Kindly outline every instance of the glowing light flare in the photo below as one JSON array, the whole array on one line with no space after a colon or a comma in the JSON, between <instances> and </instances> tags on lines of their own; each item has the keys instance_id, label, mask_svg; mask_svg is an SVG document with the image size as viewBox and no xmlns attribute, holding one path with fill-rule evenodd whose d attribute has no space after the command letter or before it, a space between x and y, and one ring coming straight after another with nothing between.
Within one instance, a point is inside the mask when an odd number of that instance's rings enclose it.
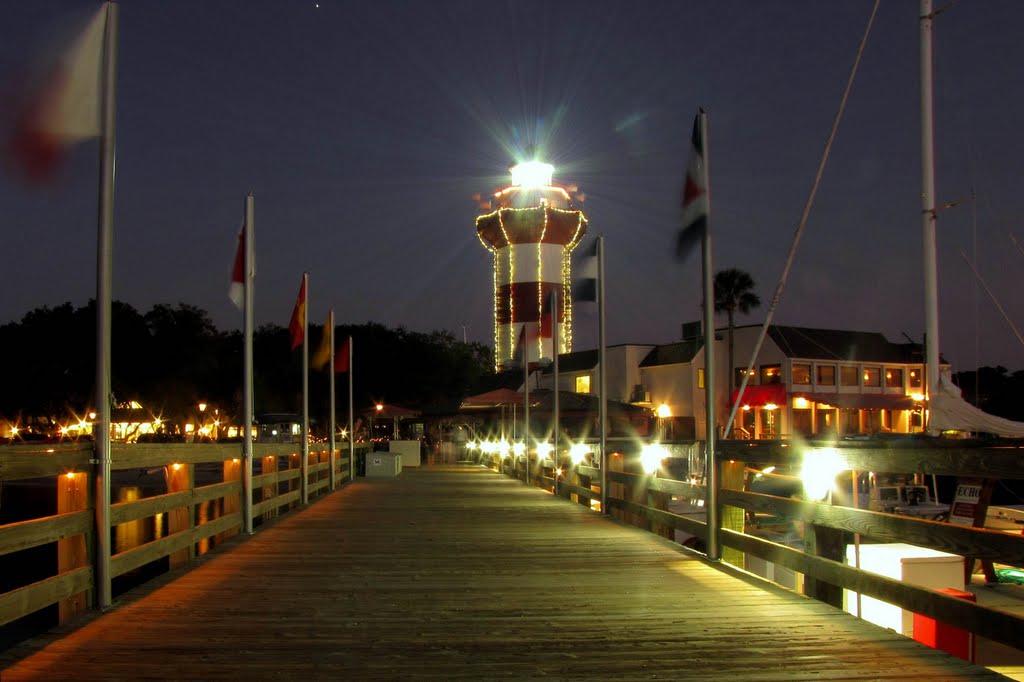
<instances>
[{"instance_id":1,"label":"glowing light flare","mask_svg":"<svg viewBox=\"0 0 1024 682\"><path fill-rule=\"evenodd\" d=\"M799 396L794 399L794 407L800 409L805 409L809 406L809 402L804 396Z\"/></svg>"},{"instance_id":2,"label":"glowing light flare","mask_svg":"<svg viewBox=\"0 0 1024 682\"><path fill-rule=\"evenodd\" d=\"M662 461L671 456L666 448L660 444L652 443L643 445L640 456L641 466L646 473L650 474L655 472L660 468Z\"/></svg>"},{"instance_id":3,"label":"glowing light flare","mask_svg":"<svg viewBox=\"0 0 1024 682\"><path fill-rule=\"evenodd\" d=\"M573 464L577 465L581 463L591 451L590 447L583 443L574 443L569 450L569 456Z\"/></svg>"},{"instance_id":4,"label":"glowing light flare","mask_svg":"<svg viewBox=\"0 0 1024 682\"><path fill-rule=\"evenodd\" d=\"M171 468L175 471L179 471L182 468L182 464L178 463L173 463Z\"/></svg>"},{"instance_id":5,"label":"glowing light flare","mask_svg":"<svg viewBox=\"0 0 1024 682\"><path fill-rule=\"evenodd\" d=\"M512 447L513 453L518 457L523 455L526 451L526 445L522 442L516 442Z\"/></svg>"},{"instance_id":6,"label":"glowing light flare","mask_svg":"<svg viewBox=\"0 0 1024 682\"><path fill-rule=\"evenodd\" d=\"M803 481L804 490L810 500L824 500L830 493L835 483L836 476L845 468L836 448L819 448L806 451L800 476Z\"/></svg>"},{"instance_id":7,"label":"glowing light flare","mask_svg":"<svg viewBox=\"0 0 1024 682\"><path fill-rule=\"evenodd\" d=\"M667 404L663 403L657 407L656 412L658 418L668 418L672 417L672 412L670 407Z\"/></svg>"},{"instance_id":8,"label":"glowing light flare","mask_svg":"<svg viewBox=\"0 0 1024 682\"><path fill-rule=\"evenodd\" d=\"M552 453L554 449L553 445L547 442L541 442L536 447L536 451L539 457L546 458Z\"/></svg>"},{"instance_id":9,"label":"glowing light flare","mask_svg":"<svg viewBox=\"0 0 1024 682\"><path fill-rule=\"evenodd\" d=\"M921 393L913 393L909 395L912 399L913 400L919 402L924 400L924 395Z\"/></svg>"},{"instance_id":10,"label":"glowing light flare","mask_svg":"<svg viewBox=\"0 0 1024 682\"><path fill-rule=\"evenodd\" d=\"M70 471L65 474L65 475L69 480L73 480L75 477L75 472L70 472Z\"/></svg>"},{"instance_id":11,"label":"glowing light flare","mask_svg":"<svg viewBox=\"0 0 1024 682\"><path fill-rule=\"evenodd\" d=\"M518 164L509 169L512 179L512 185L529 188L551 186L554 167L550 164L538 161L526 161Z\"/></svg>"}]
</instances>

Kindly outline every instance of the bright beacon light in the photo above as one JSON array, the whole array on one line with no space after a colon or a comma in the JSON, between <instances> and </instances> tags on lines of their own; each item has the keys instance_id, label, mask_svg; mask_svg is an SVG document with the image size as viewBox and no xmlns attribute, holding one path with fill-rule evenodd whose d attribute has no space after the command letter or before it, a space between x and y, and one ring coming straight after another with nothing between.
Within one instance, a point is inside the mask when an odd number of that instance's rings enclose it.
<instances>
[{"instance_id":1,"label":"bright beacon light","mask_svg":"<svg viewBox=\"0 0 1024 682\"><path fill-rule=\"evenodd\" d=\"M553 172L553 165L537 161L530 161L518 164L510 169L512 177L512 184L516 186L520 186L528 188L533 187L545 187L551 185Z\"/></svg>"}]
</instances>

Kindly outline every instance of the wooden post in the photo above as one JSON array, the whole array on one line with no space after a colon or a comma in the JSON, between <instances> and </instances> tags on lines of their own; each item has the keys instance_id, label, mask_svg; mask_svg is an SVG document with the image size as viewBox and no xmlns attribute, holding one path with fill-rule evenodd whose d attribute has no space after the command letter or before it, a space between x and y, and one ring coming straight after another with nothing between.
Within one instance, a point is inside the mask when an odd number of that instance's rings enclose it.
<instances>
[{"instance_id":1,"label":"wooden post","mask_svg":"<svg viewBox=\"0 0 1024 682\"><path fill-rule=\"evenodd\" d=\"M302 468L301 463L301 453L292 453L288 459L288 469L300 469L300 477L296 479L291 479L288 483L288 491L292 492L297 489L301 489L301 472ZM299 500L291 503L288 508L289 510L294 508L300 504Z\"/></svg>"},{"instance_id":2,"label":"wooden post","mask_svg":"<svg viewBox=\"0 0 1024 682\"><path fill-rule=\"evenodd\" d=\"M241 481L242 471L241 460L237 458L223 461L223 482ZM241 511L242 507L241 494L242 490L240 485L237 494L226 495L221 501L221 512L220 516L224 516ZM229 529L217 534L214 539L215 545L223 542L237 534L241 530L237 527Z\"/></svg>"},{"instance_id":3,"label":"wooden post","mask_svg":"<svg viewBox=\"0 0 1024 682\"><path fill-rule=\"evenodd\" d=\"M117 525L114 529L114 553L120 553L139 546L142 540L143 519L138 519ZM118 503L137 501L140 497L140 489L135 486L126 486L119 488L117 498Z\"/></svg>"},{"instance_id":4,"label":"wooden post","mask_svg":"<svg viewBox=\"0 0 1024 682\"><path fill-rule=\"evenodd\" d=\"M804 528L805 553L818 556L842 563L845 559L845 532L841 530L808 523ZM806 595L829 604L837 608L842 608L843 592L841 588L806 574L804 585L804 591Z\"/></svg>"},{"instance_id":5,"label":"wooden post","mask_svg":"<svg viewBox=\"0 0 1024 682\"><path fill-rule=\"evenodd\" d=\"M164 467L168 493L190 490L193 486L193 465L176 463ZM193 526L194 508L193 503L173 509L168 512L168 528L169 534L191 530ZM169 564L171 568L189 562L195 555L195 546L191 543L187 548L173 553L169 555Z\"/></svg>"},{"instance_id":6,"label":"wooden post","mask_svg":"<svg viewBox=\"0 0 1024 682\"><path fill-rule=\"evenodd\" d=\"M665 492L647 490L647 506L656 509L664 511L668 511L669 507L670 494ZM674 529L664 524L651 520L649 528L651 532L667 539L674 540Z\"/></svg>"},{"instance_id":7,"label":"wooden post","mask_svg":"<svg viewBox=\"0 0 1024 682\"><path fill-rule=\"evenodd\" d=\"M579 487L589 489L591 488L591 477L582 475L579 472L578 467L574 465L573 469L574 481ZM591 500L574 493L572 499L579 504L591 509Z\"/></svg>"},{"instance_id":8,"label":"wooden post","mask_svg":"<svg viewBox=\"0 0 1024 682\"><path fill-rule=\"evenodd\" d=\"M721 465L721 487L742 491L744 487L745 471L745 463L735 461L724 461ZM721 528L732 530L741 533L745 532L745 510L737 507L723 506L721 510ZM745 557L743 553L735 549L723 545L721 554L722 560L740 568L744 568Z\"/></svg>"},{"instance_id":9,"label":"wooden post","mask_svg":"<svg viewBox=\"0 0 1024 682\"><path fill-rule=\"evenodd\" d=\"M274 473L278 471L278 461L276 456L268 456L261 459L261 474ZM278 486L276 483L262 485L262 501L267 501L277 496ZM269 520L277 516L278 512L277 509L270 509L264 512L263 517L264 521Z\"/></svg>"},{"instance_id":10,"label":"wooden post","mask_svg":"<svg viewBox=\"0 0 1024 682\"><path fill-rule=\"evenodd\" d=\"M606 459L609 472L624 472L624 459L621 453L610 453ZM626 485L619 483L615 483L609 482L609 489L607 492L606 498L626 499ZM607 512L619 519L624 520L635 525L634 515L628 513L618 509L612 509ZM605 509L601 511L605 514Z\"/></svg>"},{"instance_id":11,"label":"wooden post","mask_svg":"<svg viewBox=\"0 0 1024 682\"><path fill-rule=\"evenodd\" d=\"M88 509L90 483L88 474L81 472L70 472L57 477L57 514L64 514ZM77 568L88 565L88 555L85 535L77 535L57 540L58 562L58 574ZM89 592L85 591L71 596L59 602L59 623L63 624L86 610L89 600Z\"/></svg>"}]
</instances>

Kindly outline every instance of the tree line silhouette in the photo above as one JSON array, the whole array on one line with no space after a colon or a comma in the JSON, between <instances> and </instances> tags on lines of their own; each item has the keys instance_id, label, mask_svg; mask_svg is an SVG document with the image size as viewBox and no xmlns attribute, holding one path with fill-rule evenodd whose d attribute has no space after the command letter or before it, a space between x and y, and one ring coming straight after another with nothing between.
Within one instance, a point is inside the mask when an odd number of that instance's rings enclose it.
<instances>
[{"instance_id":1,"label":"tree line silhouette","mask_svg":"<svg viewBox=\"0 0 1024 682\"><path fill-rule=\"evenodd\" d=\"M185 303L155 305L144 314L124 302L112 302L112 389L115 405L136 401L154 415L169 419L189 414L200 401L216 406L236 424L241 419L243 333L218 330L204 309ZM96 317L94 300L77 309L71 303L33 309L19 321L0 325L0 350L6 364L0 394L0 416L25 424L43 425L85 415L95 404ZM460 401L486 376L492 374L491 350L483 344L458 342L449 331L418 332L369 323L335 325L336 347L351 335L354 347L353 408L358 412L379 401L440 413L456 410ZM302 413L302 351L291 351L288 328L274 324L260 326L254 333L254 413ZM311 418L326 424L329 407L329 378L326 369L309 374L309 408ZM339 423L346 422L348 407L347 375L336 375L336 407ZM316 324L309 326L311 355L325 330Z\"/></svg>"}]
</instances>

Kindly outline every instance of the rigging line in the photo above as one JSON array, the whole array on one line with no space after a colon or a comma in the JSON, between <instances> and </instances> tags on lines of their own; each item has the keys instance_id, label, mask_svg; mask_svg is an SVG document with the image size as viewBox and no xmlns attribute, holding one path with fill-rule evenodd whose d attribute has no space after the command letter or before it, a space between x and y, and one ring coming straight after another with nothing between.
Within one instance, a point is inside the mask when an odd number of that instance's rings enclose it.
<instances>
[{"instance_id":1,"label":"rigging line","mask_svg":"<svg viewBox=\"0 0 1024 682\"><path fill-rule=\"evenodd\" d=\"M961 255L967 263L987 294L991 299L998 310L1004 319L1016 336L1019 342L1024 346L1024 338L1009 317L976 268L974 264L962 250Z\"/></svg>"},{"instance_id":2,"label":"rigging line","mask_svg":"<svg viewBox=\"0 0 1024 682\"><path fill-rule=\"evenodd\" d=\"M1024 255L1024 249L1012 233L1009 235L1010 239L1021 254Z\"/></svg>"},{"instance_id":3,"label":"rigging line","mask_svg":"<svg viewBox=\"0 0 1024 682\"><path fill-rule=\"evenodd\" d=\"M779 302L801 238L806 226L813 203L824 172L825 167L844 112L881 0L875 0L874 4L852 66L826 143L808 196L798 225L794 233L785 264L749 362L747 367L753 367L767 331ZM749 372L744 372L742 381L725 427L726 435L730 432L745 389L749 379ZM728 377L727 387L733 378Z\"/></svg>"},{"instance_id":4,"label":"rigging line","mask_svg":"<svg viewBox=\"0 0 1024 682\"><path fill-rule=\"evenodd\" d=\"M785 331L787 329L800 336L809 343L817 347L821 352L835 360L840 361L850 359L836 353L832 348L828 347L809 335L800 328L796 327L776 327L776 331L779 335L784 337Z\"/></svg>"}]
</instances>

